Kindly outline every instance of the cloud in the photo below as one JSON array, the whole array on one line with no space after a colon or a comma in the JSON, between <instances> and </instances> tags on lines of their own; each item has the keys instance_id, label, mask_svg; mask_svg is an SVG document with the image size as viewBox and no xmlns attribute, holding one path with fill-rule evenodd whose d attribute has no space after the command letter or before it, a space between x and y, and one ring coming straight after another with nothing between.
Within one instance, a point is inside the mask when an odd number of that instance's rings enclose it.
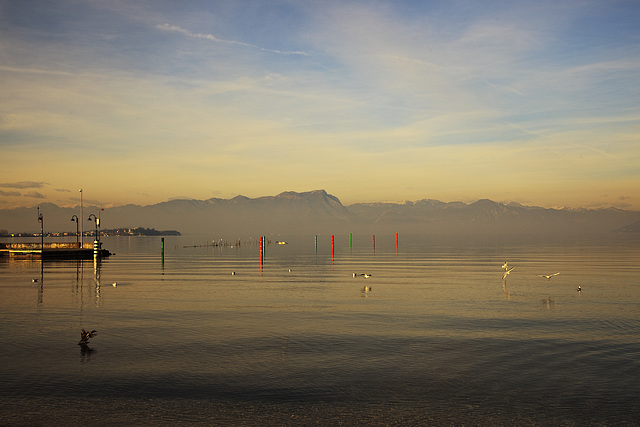
<instances>
[{"instance_id":1,"label":"cloud","mask_svg":"<svg viewBox=\"0 0 640 427\"><path fill-rule=\"evenodd\" d=\"M240 46L267 52L283 55L295 55L310 56L310 53L302 51L283 51L274 49L270 49L247 43L238 41L221 39L211 34L199 33L194 33L180 27L166 23L155 26L160 30L170 32L175 32L184 35L188 37L208 40L213 42Z\"/></svg>"},{"instance_id":2,"label":"cloud","mask_svg":"<svg viewBox=\"0 0 640 427\"><path fill-rule=\"evenodd\" d=\"M329 2L284 2L288 7L225 6L220 2L191 2L198 7L150 7L150 3L85 3L111 12L106 14L85 7L89 21L60 19L74 14L50 13L43 34L52 29L48 43L38 43L21 28L6 28L7 58L0 67L0 90L7 100L0 108L0 143L4 159L0 182L22 178L25 158L46 182L5 182L0 195L23 196L27 188L70 200L76 189L68 171L84 177L83 187L105 203L151 203L173 197L204 199L212 194L256 196L281 192L295 183L301 188L329 188L345 202L436 197L446 201L491 197L544 205L575 205L595 191L608 192L616 203L631 203L631 199L616 200L617 194L631 194L638 177L640 113L637 106L640 63L635 42L621 38L624 33L584 26L581 16L597 19L606 8L588 11L578 2L556 4L493 2L479 6L471 2ZM7 198L4 204L24 202ZM637 40L637 28L628 34Z\"/></svg>"},{"instance_id":3,"label":"cloud","mask_svg":"<svg viewBox=\"0 0 640 427\"><path fill-rule=\"evenodd\" d=\"M10 197L21 196L21 193L17 191L4 191L0 190L0 196Z\"/></svg>"},{"instance_id":4,"label":"cloud","mask_svg":"<svg viewBox=\"0 0 640 427\"><path fill-rule=\"evenodd\" d=\"M72 77L75 75L68 72L56 70L52 70L33 68L21 68L4 66L0 66L0 71L20 74L27 73L31 74L52 75L68 77Z\"/></svg>"},{"instance_id":5,"label":"cloud","mask_svg":"<svg viewBox=\"0 0 640 427\"><path fill-rule=\"evenodd\" d=\"M39 199L44 199L45 197L44 195L40 193L35 191L30 191L32 192L25 193L24 196L27 197Z\"/></svg>"},{"instance_id":6,"label":"cloud","mask_svg":"<svg viewBox=\"0 0 640 427\"><path fill-rule=\"evenodd\" d=\"M43 188L48 183L44 182L24 181L19 181L21 182L7 183L0 183L0 187L3 188L15 188L19 189L38 188Z\"/></svg>"}]
</instances>

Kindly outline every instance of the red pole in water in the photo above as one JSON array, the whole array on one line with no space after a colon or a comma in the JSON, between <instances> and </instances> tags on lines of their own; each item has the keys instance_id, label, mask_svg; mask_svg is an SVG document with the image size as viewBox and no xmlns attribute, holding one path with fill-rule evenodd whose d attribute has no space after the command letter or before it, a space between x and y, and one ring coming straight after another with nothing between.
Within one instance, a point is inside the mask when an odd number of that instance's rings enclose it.
<instances>
[{"instance_id":1,"label":"red pole in water","mask_svg":"<svg viewBox=\"0 0 640 427\"><path fill-rule=\"evenodd\" d=\"M396 251L398 251L398 234L396 231Z\"/></svg>"},{"instance_id":2,"label":"red pole in water","mask_svg":"<svg viewBox=\"0 0 640 427\"><path fill-rule=\"evenodd\" d=\"M262 270L263 264L263 239L261 236L260 241L260 267Z\"/></svg>"},{"instance_id":3,"label":"red pole in water","mask_svg":"<svg viewBox=\"0 0 640 427\"><path fill-rule=\"evenodd\" d=\"M373 251L375 251L375 235L373 235L372 238L372 243Z\"/></svg>"},{"instance_id":4,"label":"red pole in water","mask_svg":"<svg viewBox=\"0 0 640 427\"><path fill-rule=\"evenodd\" d=\"M331 236L331 240L332 256L332 260L334 257L334 235Z\"/></svg>"}]
</instances>

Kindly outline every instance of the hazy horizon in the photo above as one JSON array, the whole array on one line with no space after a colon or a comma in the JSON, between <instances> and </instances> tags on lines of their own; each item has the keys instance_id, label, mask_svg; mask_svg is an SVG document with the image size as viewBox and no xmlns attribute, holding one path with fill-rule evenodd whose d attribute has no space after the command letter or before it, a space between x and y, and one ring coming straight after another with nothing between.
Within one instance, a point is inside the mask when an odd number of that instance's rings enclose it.
<instances>
[{"instance_id":1,"label":"hazy horizon","mask_svg":"<svg viewBox=\"0 0 640 427\"><path fill-rule=\"evenodd\" d=\"M149 205L131 204L103 209L88 203L84 205L84 214L80 215L80 206L63 207L53 204L40 204L37 211L44 216L45 230L49 232L70 231L75 225L69 221L74 216L84 217L82 225L86 231L96 227L93 221L85 222L85 218L92 214L100 217L102 229L145 227L160 230L176 230L186 234L220 234L221 232L244 235L316 233L370 232L422 234L488 234L495 235L532 233L552 235L608 233L640 221L640 211L613 209L553 209L511 204L507 205L485 199L469 204L457 202L449 203L432 200L424 200L401 203L370 203L343 205L337 197L321 190L302 193L286 192L276 195L255 198L239 197L228 199L200 200L186 199ZM0 209L0 227L13 233L36 232L40 225L37 220L36 208Z\"/></svg>"},{"instance_id":2,"label":"hazy horizon","mask_svg":"<svg viewBox=\"0 0 640 427\"><path fill-rule=\"evenodd\" d=\"M79 204L81 187L85 203L106 207L131 203L150 205L178 198L231 198L239 194L254 198L290 190L299 192L322 188L339 197L343 204L430 199L470 203L483 198L532 206L640 209L640 103L640 4L633 2L569 1L479 2L433 0L304 2L295 0L254 2L188 1L33 1L0 0L0 89L4 96L0 111L0 143L3 165L0 175L0 207L8 208L48 202L66 206Z\"/></svg>"},{"instance_id":3,"label":"hazy horizon","mask_svg":"<svg viewBox=\"0 0 640 427\"><path fill-rule=\"evenodd\" d=\"M343 202L339 195L326 192L328 195L336 197L344 207L363 204L396 204L400 205L408 203L415 203L426 200L431 200L448 204L457 203L461 203L469 205L484 200L488 200L506 206L517 206L548 209L570 209L574 210L587 209L619 209L632 212L640 212L640 209L622 208L618 208L615 206L601 206L597 207L560 205L556 206L543 206L523 203L511 200L494 200L487 197L482 197L471 200L442 200L429 197L425 197L411 200L393 200L361 201L348 204ZM181 201L205 201L214 199L227 200L246 197L253 200L264 198L274 197L284 193L291 193L302 194L327 190L319 189L318 190L298 191L287 190L272 194L259 195L255 197L250 197L243 194L238 194L228 197L212 197L204 199L200 199L191 197L177 197L150 203L137 203L134 201L127 203L114 203L110 206L106 206L93 200L83 202L85 208L106 209L123 207L129 205L133 205L143 207L147 207L170 202ZM76 201L71 201L67 204L59 204L51 201L47 201L42 199L38 202L34 202L28 205L6 207L0 206L0 209L36 209L44 204L49 203L53 204L61 208L75 208L80 209L80 200Z\"/></svg>"}]
</instances>

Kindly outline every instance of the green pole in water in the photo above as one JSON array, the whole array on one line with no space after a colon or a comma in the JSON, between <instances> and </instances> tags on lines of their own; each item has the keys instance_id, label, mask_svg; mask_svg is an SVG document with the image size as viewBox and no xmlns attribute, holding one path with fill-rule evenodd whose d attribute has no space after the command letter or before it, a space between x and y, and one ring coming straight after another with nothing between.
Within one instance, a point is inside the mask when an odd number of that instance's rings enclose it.
<instances>
[{"instance_id":1,"label":"green pole in water","mask_svg":"<svg viewBox=\"0 0 640 427\"><path fill-rule=\"evenodd\" d=\"M319 236L315 235L315 251L317 254L318 244L318 237Z\"/></svg>"},{"instance_id":2,"label":"green pole in water","mask_svg":"<svg viewBox=\"0 0 640 427\"><path fill-rule=\"evenodd\" d=\"M351 250L352 247L352 233L349 233L349 246Z\"/></svg>"},{"instance_id":3,"label":"green pole in water","mask_svg":"<svg viewBox=\"0 0 640 427\"><path fill-rule=\"evenodd\" d=\"M161 239L161 261L163 271L164 269L164 261L165 255L164 251L165 247L165 241L164 237L162 238Z\"/></svg>"}]
</instances>

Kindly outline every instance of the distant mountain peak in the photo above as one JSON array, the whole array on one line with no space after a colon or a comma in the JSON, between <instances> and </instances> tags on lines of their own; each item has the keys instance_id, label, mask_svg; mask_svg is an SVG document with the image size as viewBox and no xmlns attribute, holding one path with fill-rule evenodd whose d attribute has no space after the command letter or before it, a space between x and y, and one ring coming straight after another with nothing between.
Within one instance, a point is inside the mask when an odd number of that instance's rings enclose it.
<instances>
[{"instance_id":1,"label":"distant mountain peak","mask_svg":"<svg viewBox=\"0 0 640 427\"><path fill-rule=\"evenodd\" d=\"M233 202L242 202L250 200L251 199L247 197L242 195L238 195L229 200Z\"/></svg>"},{"instance_id":2,"label":"distant mountain peak","mask_svg":"<svg viewBox=\"0 0 640 427\"><path fill-rule=\"evenodd\" d=\"M329 201L342 207L343 205L337 197L332 195L328 193L323 189L315 190L304 192L287 191L281 193L274 197L276 198L287 199L308 200Z\"/></svg>"},{"instance_id":3,"label":"distant mountain peak","mask_svg":"<svg viewBox=\"0 0 640 427\"><path fill-rule=\"evenodd\" d=\"M499 205L500 204L489 199L480 199L475 202L470 204L470 206L479 207L494 207Z\"/></svg>"}]
</instances>

